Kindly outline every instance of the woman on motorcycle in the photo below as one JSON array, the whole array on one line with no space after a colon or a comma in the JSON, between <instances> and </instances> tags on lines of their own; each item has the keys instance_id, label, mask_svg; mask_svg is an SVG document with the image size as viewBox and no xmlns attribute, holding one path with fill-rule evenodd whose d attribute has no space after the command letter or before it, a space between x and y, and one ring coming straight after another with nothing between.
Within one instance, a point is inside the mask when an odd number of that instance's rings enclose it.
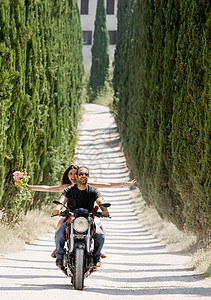
<instances>
[{"instance_id":1,"label":"woman on motorcycle","mask_svg":"<svg viewBox=\"0 0 211 300\"><path fill-rule=\"evenodd\" d=\"M28 188L35 191L54 192L63 192L64 189L71 185L76 183L76 177L77 165L73 165L73 164L69 166L69 167L64 173L62 177L62 181L60 185L56 186L36 185L27 185ZM95 187L100 188L108 188L112 187L125 186L129 187L133 185L136 182L134 178L132 181L124 182L117 182L99 183L95 183L89 182L89 184Z\"/></svg>"},{"instance_id":2,"label":"woman on motorcycle","mask_svg":"<svg viewBox=\"0 0 211 300\"><path fill-rule=\"evenodd\" d=\"M71 164L65 171L62 177L61 184L57 186L36 185L27 185L28 188L35 191L50 192L63 192L64 189L71 185L76 184L76 174L78 167L79 166ZM100 188L108 188L112 187L125 186L130 187L136 182L134 178L132 181L124 182L119 182L99 183L95 183L89 182L89 184L95 187ZM57 232L62 225L64 223L65 219L64 217L60 217L60 218L57 225L56 232ZM56 257L55 255L56 249L52 252L51 256L54 258ZM106 255L102 253L102 257L103 259L103 254L105 258L107 256Z\"/></svg>"}]
</instances>

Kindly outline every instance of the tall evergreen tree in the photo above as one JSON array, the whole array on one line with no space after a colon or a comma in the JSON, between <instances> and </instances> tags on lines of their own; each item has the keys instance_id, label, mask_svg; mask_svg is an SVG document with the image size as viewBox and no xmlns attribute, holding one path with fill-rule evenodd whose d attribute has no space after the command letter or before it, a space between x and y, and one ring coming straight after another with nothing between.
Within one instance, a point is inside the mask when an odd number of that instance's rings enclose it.
<instances>
[{"instance_id":1,"label":"tall evergreen tree","mask_svg":"<svg viewBox=\"0 0 211 300\"><path fill-rule=\"evenodd\" d=\"M210 153L209 128L210 124L209 73L210 66L208 41L209 37L210 13L210 3L206 0L167 0L155 0L149 1L123 0L119 2L118 19L118 34L122 36L117 41L114 76L116 118L122 139L122 143L128 163L146 202L154 205L162 217L172 222L180 229L188 229L203 237L211 226L210 209Z\"/></svg>"},{"instance_id":2,"label":"tall evergreen tree","mask_svg":"<svg viewBox=\"0 0 211 300\"><path fill-rule=\"evenodd\" d=\"M60 180L61 173L72 160L74 153L79 108L81 102L80 97L83 75L82 44L82 34L78 9L76 0L55 1L17 0L12 1L2 0L0 4L0 120L0 209L6 219L14 220L14 216L22 213L22 208L26 211L32 204L31 200L21 197L14 184L12 175L15 170L26 171L30 174L30 184L52 184ZM49 199L48 195L38 193L33 200L33 206L39 206L46 203Z\"/></svg>"},{"instance_id":3,"label":"tall evergreen tree","mask_svg":"<svg viewBox=\"0 0 211 300\"><path fill-rule=\"evenodd\" d=\"M94 98L100 90L105 87L105 84L108 79L109 69L109 52L108 54L109 37L108 32L106 24L106 13L104 0L97 0L97 4L94 35L94 40L92 48L92 62L89 85L93 92Z\"/></svg>"}]
</instances>

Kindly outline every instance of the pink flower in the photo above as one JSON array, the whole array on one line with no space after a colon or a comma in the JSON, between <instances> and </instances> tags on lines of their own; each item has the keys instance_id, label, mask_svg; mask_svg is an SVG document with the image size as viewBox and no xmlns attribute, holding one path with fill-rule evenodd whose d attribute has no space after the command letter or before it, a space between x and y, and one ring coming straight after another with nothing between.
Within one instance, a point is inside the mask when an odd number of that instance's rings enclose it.
<instances>
[{"instance_id":1,"label":"pink flower","mask_svg":"<svg viewBox=\"0 0 211 300\"><path fill-rule=\"evenodd\" d=\"M15 171L13 174L13 178L15 182L15 185L20 187L21 189L25 189L27 188L27 184L29 180L30 176L28 176L27 172L25 172Z\"/></svg>"},{"instance_id":2,"label":"pink flower","mask_svg":"<svg viewBox=\"0 0 211 300\"><path fill-rule=\"evenodd\" d=\"M18 180L22 175L23 177L23 173L19 171L15 171L13 174L13 176L14 180Z\"/></svg>"}]
</instances>

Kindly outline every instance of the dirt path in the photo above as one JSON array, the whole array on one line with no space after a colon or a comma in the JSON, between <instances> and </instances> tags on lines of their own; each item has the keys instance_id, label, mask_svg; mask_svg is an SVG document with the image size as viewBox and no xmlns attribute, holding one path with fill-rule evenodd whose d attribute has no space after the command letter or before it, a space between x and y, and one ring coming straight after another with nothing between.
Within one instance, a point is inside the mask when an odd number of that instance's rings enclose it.
<instances>
[{"instance_id":1,"label":"dirt path","mask_svg":"<svg viewBox=\"0 0 211 300\"><path fill-rule=\"evenodd\" d=\"M75 291L70 284L70 279L66 277L55 267L54 260L49 257L54 245L54 234L52 233L42 236L24 251L14 254L10 254L0 258L0 299L9 300L23 300L80 299L148 299L211 299L211 288L197 275L188 266L190 257L167 252L165 248L143 228L134 214L130 201L128 188L101 189L104 199L112 203L110 210L112 219L103 221L107 230L104 249L109 256L104 260L100 270L85 280L85 287L83 291ZM127 179L128 173L123 155L118 146L118 136L114 122L106 107L86 103L84 117L80 129L80 138L77 157L77 163L91 167L91 178L99 181L122 181Z\"/></svg>"}]
</instances>

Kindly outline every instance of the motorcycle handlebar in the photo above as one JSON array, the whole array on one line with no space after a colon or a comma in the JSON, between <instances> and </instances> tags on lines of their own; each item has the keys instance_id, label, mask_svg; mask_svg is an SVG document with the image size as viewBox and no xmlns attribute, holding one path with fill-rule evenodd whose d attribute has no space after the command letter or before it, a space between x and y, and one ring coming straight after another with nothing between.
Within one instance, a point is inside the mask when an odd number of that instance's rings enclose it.
<instances>
[{"instance_id":1,"label":"motorcycle handlebar","mask_svg":"<svg viewBox=\"0 0 211 300\"><path fill-rule=\"evenodd\" d=\"M62 211L58 214L54 215L52 213L51 217L59 216L68 217L71 215L73 215L72 211L71 213L69 209L64 210L66 211ZM93 211L95 212L91 212L90 215L94 217L94 216L98 217L102 217L102 213L101 212ZM110 218L111 218L109 214L107 217Z\"/></svg>"},{"instance_id":2,"label":"motorcycle handlebar","mask_svg":"<svg viewBox=\"0 0 211 300\"><path fill-rule=\"evenodd\" d=\"M71 213L69 209L64 210L66 211L62 211L58 214L54 215L52 213L51 217L58 216L68 217L72 215L72 211Z\"/></svg>"}]
</instances>

